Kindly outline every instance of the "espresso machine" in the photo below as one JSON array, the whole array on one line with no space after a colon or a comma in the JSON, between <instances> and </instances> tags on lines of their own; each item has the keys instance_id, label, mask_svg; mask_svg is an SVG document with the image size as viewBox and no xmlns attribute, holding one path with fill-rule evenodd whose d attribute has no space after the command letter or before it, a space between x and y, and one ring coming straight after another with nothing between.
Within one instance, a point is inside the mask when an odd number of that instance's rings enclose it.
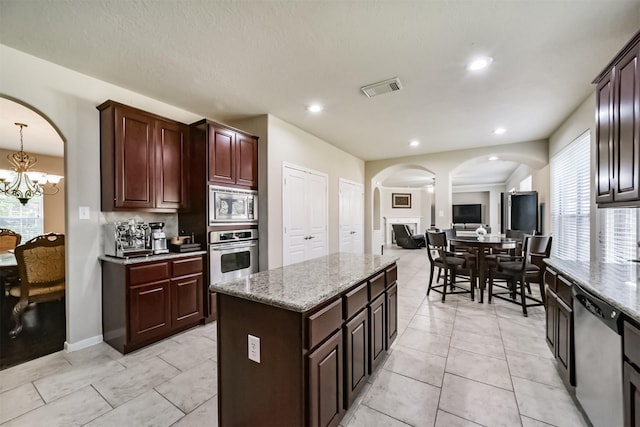
<instances>
[{"instance_id":1,"label":"espresso machine","mask_svg":"<svg viewBox=\"0 0 640 427\"><path fill-rule=\"evenodd\" d=\"M169 250L167 246L167 242L166 235L164 231L164 222L152 222L148 224L150 229L149 238L149 244L148 248L152 250L153 254L160 254L169 253Z\"/></svg>"},{"instance_id":2,"label":"espresso machine","mask_svg":"<svg viewBox=\"0 0 640 427\"><path fill-rule=\"evenodd\" d=\"M102 225L105 229L104 238L104 251L106 255L123 258L146 256L151 254L151 250L147 248L148 234L149 230L148 225L132 219L126 222L117 222Z\"/></svg>"}]
</instances>

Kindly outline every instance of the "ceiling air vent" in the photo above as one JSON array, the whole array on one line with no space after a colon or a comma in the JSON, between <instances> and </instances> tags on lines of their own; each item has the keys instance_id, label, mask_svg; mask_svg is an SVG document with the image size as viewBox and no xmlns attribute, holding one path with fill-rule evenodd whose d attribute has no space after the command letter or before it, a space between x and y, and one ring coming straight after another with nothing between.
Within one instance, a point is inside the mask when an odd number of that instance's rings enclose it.
<instances>
[{"instance_id":1,"label":"ceiling air vent","mask_svg":"<svg viewBox=\"0 0 640 427\"><path fill-rule=\"evenodd\" d=\"M399 79L397 77L365 86L361 88L365 95L370 98L379 95L400 90L402 89L402 85Z\"/></svg>"}]
</instances>

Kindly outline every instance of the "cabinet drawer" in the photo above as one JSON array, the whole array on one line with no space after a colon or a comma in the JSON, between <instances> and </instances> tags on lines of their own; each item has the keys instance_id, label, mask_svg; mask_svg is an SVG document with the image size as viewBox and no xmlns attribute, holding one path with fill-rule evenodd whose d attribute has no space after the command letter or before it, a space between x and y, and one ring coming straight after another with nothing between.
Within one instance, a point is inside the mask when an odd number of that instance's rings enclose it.
<instances>
[{"instance_id":1,"label":"cabinet drawer","mask_svg":"<svg viewBox=\"0 0 640 427\"><path fill-rule=\"evenodd\" d=\"M171 261L172 267L172 276L175 277L191 274L197 273L201 273L203 270L203 264L202 257L198 257L196 258L187 258L175 260Z\"/></svg>"},{"instance_id":2,"label":"cabinet drawer","mask_svg":"<svg viewBox=\"0 0 640 427\"><path fill-rule=\"evenodd\" d=\"M640 330L630 323L624 320L623 328L624 354L629 361L638 367L640 367Z\"/></svg>"},{"instance_id":3,"label":"cabinet drawer","mask_svg":"<svg viewBox=\"0 0 640 427\"><path fill-rule=\"evenodd\" d=\"M373 300L385 290L385 273L381 271L381 273L373 277L369 281L369 300Z\"/></svg>"},{"instance_id":4,"label":"cabinet drawer","mask_svg":"<svg viewBox=\"0 0 640 427\"><path fill-rule=\"evenodd\" d=\"M317 312L311 315L307 319L307 338L308 348L310 349L314 347L342 326L342 301L339 299Z\"/></svg>"},{"instance_id":5,"label":"cabinet drawer","mask_svg":"<svg viewBox=\"0 0 640 427\"><path fill-rule=\"evenodd\" d=\"M157 263L153 263L130 266L128 272L128 284L131 286L143 283L147 283L170 278L169 263L167 262L159 262Z\"/></svg>"},{"instance_id":6,"label":"cabinet drawer","mask_svg":"<svg viewBox=\"0 0 640 427\"><path fill-rule=\"evenodd\" d=\"M546 285L554 292L558 291L557 290L556 282L557 274L556 272L548 268L547 268L545 272L544 279Z\"/></svg>"},{"instance_id":7,"label":"cabinet drawer","mask_svg":"<svg viewBox=\"0 0 640 427\"><path fill-rule=\"evenodd\" d=\"M556 282L557 288L557 294L560 299L572 309L573 304L571 292L572 283L567 279L562 276L557 276Z\"/></svg>"},{"instance_id":8,"label":"cabinet drawer","mask_svg":"<svg viewBox=\"0 0 640 427\"><path fill-rule=\"evenodd\" d=\"M397 265L394 264L394 265L387 269L386 272L386 285L387 287L392 285L397 279Z\"/></svg>"},{"instance_id":9,"label":"cabinet drawer","mask_svg":"<svg viewBox=\"0 0 640 427\"><path fill-rule=\"evenodd\" d=\"M365 282L353 290L349 292L343 297L344 303L344 310L345 314L344 318L348 320L365 307L368 301L367 288L367 283Z\"/></svg>"}]
</instances>

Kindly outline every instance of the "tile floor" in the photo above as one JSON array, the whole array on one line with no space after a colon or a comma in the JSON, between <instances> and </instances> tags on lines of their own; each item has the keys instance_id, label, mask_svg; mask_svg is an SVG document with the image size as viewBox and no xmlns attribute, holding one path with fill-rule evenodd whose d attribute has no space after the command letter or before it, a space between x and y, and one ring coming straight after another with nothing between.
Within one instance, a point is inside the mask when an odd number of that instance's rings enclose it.
<instances>
[{"instance_id":1,"label":"tile floor","mask_svg":"<svg viewBox=\"0 0 640 427\"><path fill-rule=\"evenodd\" d=\"M399 335L382 368L376 372L355 405L348 412L340 425L346 427L369 426L579 426L587 424L560 380L544 340L544 313L542 308L533 308L528 318L523 317L517 307L501 300L490 305L470 301L468 295L452 296L443 305L438 294L425 297L428 274L426 251L422 250L390 250L385 253L398 255ZM59 352L0 372L0 426L215 426L217 418L216 323L196 328L125 356L103 343L74 353Z\"/></svg>"}]
</instances>

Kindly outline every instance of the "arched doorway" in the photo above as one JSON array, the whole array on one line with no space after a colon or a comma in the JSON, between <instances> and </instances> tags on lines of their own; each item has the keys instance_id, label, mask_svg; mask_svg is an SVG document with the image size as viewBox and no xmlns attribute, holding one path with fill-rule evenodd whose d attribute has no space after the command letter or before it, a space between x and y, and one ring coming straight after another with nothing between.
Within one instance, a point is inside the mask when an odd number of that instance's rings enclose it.
<instances>
[{"instance_id":1,"label":"arched doorway","mask_svg":"<svg viewBox=\"0 0 640 427\"><path fill-rule=\"evenodd\" d=\"M20 151L22 138L23 151L31 158L36 159L30 169L30 175L40 182L45 194L36 196L22 204L12 195L0 192L0 228L10 229L21 235L21 245L37 235L49 233L66 234L65 195L65 167L64 160L65 138L55 124L45 115L35 108L19 100L0 94L0 170L11 170L11 165L6 157ZM10 313L18 298L14 295L19 291L9 292L10 287L19 288L19 282L11 280L4 280L4 276L0 276L3 281L1 285L0 320L0 370L63 349L66 336L66 299L30 304L22 317L22 330L13 338L9 337L9 332L15 325ZM23 134L15 123L26 124L21 129ZM5 272L12 273L8 266Z\"/></svg>"}]
</instances>

